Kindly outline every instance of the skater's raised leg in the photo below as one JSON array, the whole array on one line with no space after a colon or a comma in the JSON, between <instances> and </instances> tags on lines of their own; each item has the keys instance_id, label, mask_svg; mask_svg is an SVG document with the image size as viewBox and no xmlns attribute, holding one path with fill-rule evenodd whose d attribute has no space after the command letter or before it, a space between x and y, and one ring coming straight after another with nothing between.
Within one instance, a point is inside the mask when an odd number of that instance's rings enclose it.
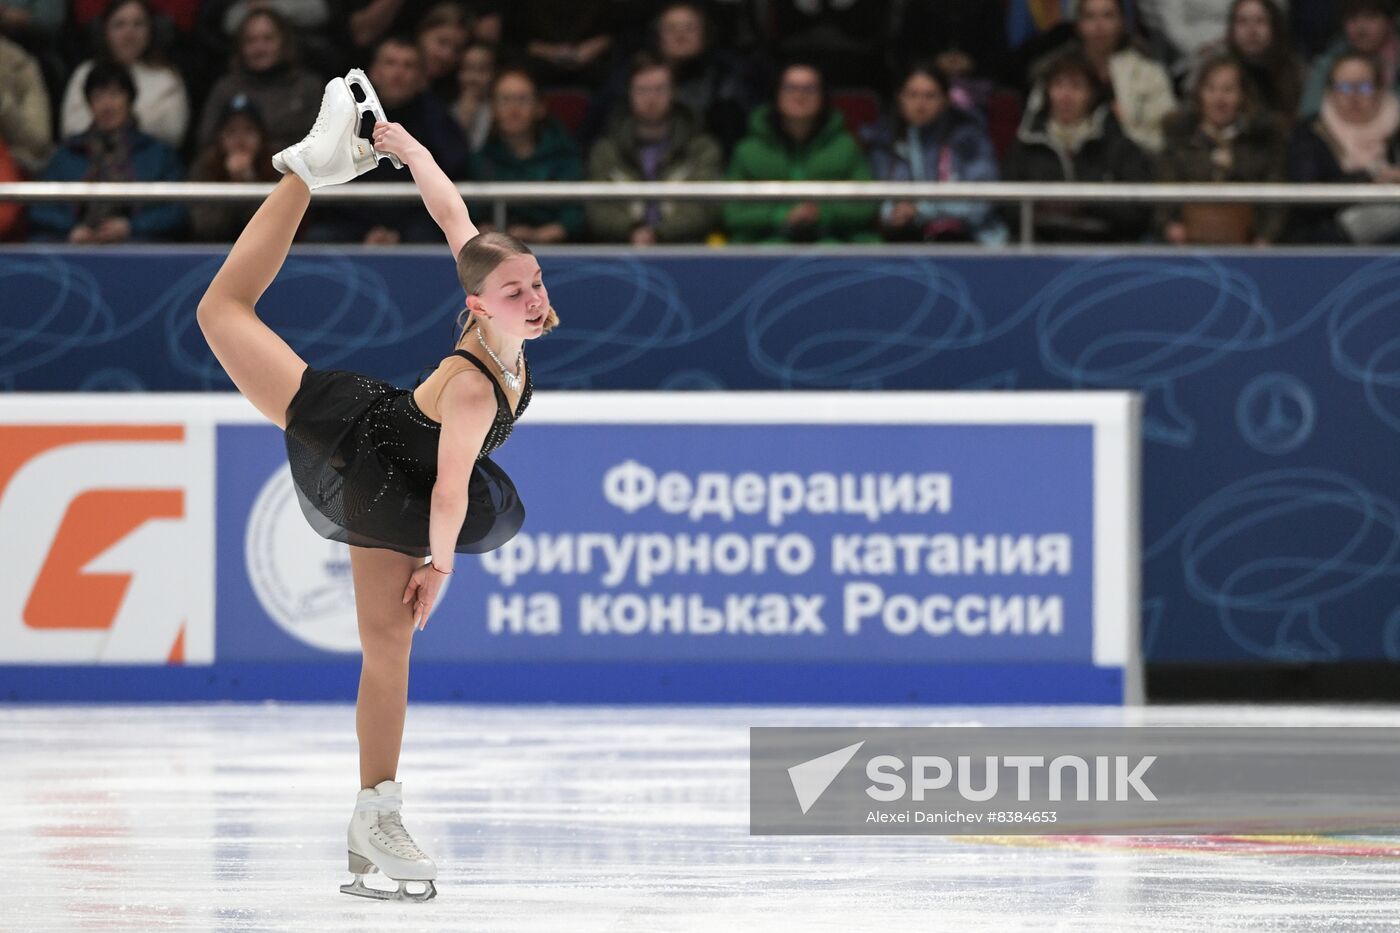
<instances>
[{"instance_id":1,"label":"skater's raised leg","mask_svg":"<svg viewBox=\"0 0 1400 933\"><path fill-rule=\"evenodd\" d=\"M369 141L356 136L360 110L345 78L332 78L326 85L317 119L306 138L274 155L273 166L285 175L246 226L197 308L198 322L217 359L241 393L269 420L285 429L287 407L300 385L306 363L256 315L255 304L283 266L297 229L309 204L311 189L347 181L374 168L379 158Z\"/></svg>"},{"instance_id":2,"label":"skater's raised leg","mask_svg":"<svg viewBox=\"0 0 1400 933\"><path fill-rule=\"evenodd\" d=\"M265 416L280 428L285 428L287 407L299 387L306 362L256 315L255 304L280 270L311 197L308 187L298 176L289 174L281 180L244 229L199 304L197 314L199 325L216 358L240 392Z\"/></svg>"}]
</instances>

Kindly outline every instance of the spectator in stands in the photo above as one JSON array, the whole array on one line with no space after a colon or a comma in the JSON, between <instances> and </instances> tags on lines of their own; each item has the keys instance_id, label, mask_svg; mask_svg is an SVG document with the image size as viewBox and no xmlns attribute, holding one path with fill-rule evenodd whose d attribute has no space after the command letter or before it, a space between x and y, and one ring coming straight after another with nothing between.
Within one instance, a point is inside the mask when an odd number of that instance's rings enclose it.
<instances>
[{"instance_id":1,"label":"spectator in stands","mask_svg":"<svg viewBox=\"0 0 1400 933\"><path fill-rule=\"evenodd\" d=\"M1148 158L1140 148L1126 137L1106 101L1096 66L1081 53L1072 50L1051 61L1045 73L1045 106L1029 114L1033 118L1023 124L1002 168L1003 180L1034 182L1080 181L1085 182L1143 182L1151 180ZM1041 203L1036 210L1035 237L1046 241L1075 242L1137 241L1145 234L1150 217L1149 209L1136 203Z\"/></svg>"},{"instance_id":2,"label":"spectator in stands","mask_svg":"<svg viewBox=\"0 0 1400 933\"><path fill-rule=\"evenodd\" d=\"M999 171L991 143L977 119L950 103L950 78L932 62L915 63L904 70L897 83L895 112L864 134L875 178L884 181L996 181ZM1002 218L989 203L899 200L885 202L880 211L880 225L886 239L898 241L956 241L1000 245L1006 242L1007 232Z\"/></svg>"},{"instance_id":3,"label":"spectator in stands","mask_svg":"<svg viewBox=\"0 0 1400 933\"><path fill-rule=\"evenodd\" d=\"M1249 82L1257 93L1259 106L1280 117L1286 126L1292 126L1301 98L1304 66L1294 50L1287 22L1275 0L1232 0L1229 16L1229 28L1224 38L1207 46L1193 64L1189 85L1196 88L1200 80L1202 64L1218 59L1221 54L1229 54L1242 64Z\"/></svg>"},{"instance_id":4,"label":"spectator in stands","mask_svg":"<svg viewBox=\"0 0 1400 933\"><path fill-rule=\"evenodd\" d=\"M899 9L893 31L898 66L903 69L916 62L931 62L949 79L951 99L960 107L981 110L995 83L1006 71L1008 55L1006 13L1000 3L950 3L945 0L908 0Z\"/></svg>"},{"instance_id":5,"label":"spectator in stands","mask_svg":"<svg viewBox=\"0 0 1400 933\"><path fill-rule=\"evenodd\" d=\"M495 76L497 62L495 48L485 43L473 40L463 51L457 75L458 90L452 108L452 116L464 134L471 152L476 152L485 144L491 125L490 89Z\"/></svg>"},{"instance_id":6,"label":"spectator in stands","mask_svg":"<svg viewBox=\"0 0 1400 933\"><path fill-rule=\"evenodd\" d=\"M55 154L42 178L47 181L126 182L181 181L185 175L174 149L139 130L133 113L137 87L125 66L103 61L87 69L82 92L90 110L84 131L70 138ZM38 239L65 239L71 243L83 244L172 239L185 225L185 209L177 202L152 202L129 205L108 201L35 203L30 209L30 221Z\"/></svg>"},{"instance_id":7,"label":"spectator in stands","mask_svg":"<svg viewBox=\"0 0 1400 933\"><path fill-rule=\"evenodd\" d=\"M154 39L152 10L147 0L114 0L104 13L101 22L101 47L98 57L122 66L128 71L136 89L134 116L140 131L177 150L182 144L190 121L189 104L183 78L167 61ZM89 128L93 113L85 94L86 80L96 61L89 58L73 71L64 96L61 120L62 134L66 137L82 133Z\"/></svg>"},{"instance_id":8,"label":"spectator in stands","mask_svg":"<svg viewBox=\"0 0 1400 933\"><path fill-rule=\"evenodd\" d=\"M763 86L771 79L758 73L757 63L716 45L712 37L712 24L704 7L693 0L674 0L665 4L652 22L648 48L672 69L674 99L701 120L704 130L717 139L727 154L744 135L750 111L761 101L754 88ZM631 70L629 65L615 70L607 85L595 97L579 136L586 140L596 138L612 120L628 109Z\"/></svg>"},{"instance_id":9,"label":"spectator in stands","mask_svg":"<svg viewBox=\"0 0 1400 933\"><path fill-rule=\"evenodd\" d=\"M46 165L53 147L49 97L37 61L16 44L0 36L0 139L4 139L8 157L29 173L36 174Z\"/></svg>"},{"instance_id":10,"label":"spectator in stands","mask_svg":"<svg viewBox=\"0 0 1400 933\"><path fill-rule=\"evenodd\" d=\"M258 11L269 11L279 15L284 22L300 32L317 32L327 25L330 15L330 6L327 0L234 0L223 8L222 23L225 34L231 37L239 36L250 13Z\"/></svg>"},{"instance_id":11,"label":"spectator in stands","mask_svg":"<svg viewBox=\"0 0 1400 933\"><path fill-rule=\"evenodd\" d=\"M1104 88L1123 133L1145 151L1156 153L1162 148L1162 121L1176 107L1171 81L1164 67L1151 59L1130 40L1122 0L1081 0L1076 21L1076 38L1070 47L1080 52L1093 68L1099 85ZM1026 119L1032 119L1042 108L1046 81L1038 79L1026 108ZM1065 50L1061 49L1039 63L1034 72L1039 75L1046 62L1054 59Z\"/></svg>"},{"instance_id":12,"label":"spectator in stands","mask_svg":"<svg viewBox=\"0 0 1400 933\"><path fill-rule=\"evenodd\" d=\"M1296 126L1289 148L1288 178L1302 183L1400 183L1400 105L1394 92L1384 83L1382 66L1372 57L1349 51L1333 61L1328 74L1328 88L1318 116ZM1291 212L1290 239L1301 242L1393 242L1400 238L1400 208L1390 203L1339 208L1331 205L1297 207Z\"/></svg>"},{"instance_id":13,"label":"spectator in stands","mask_svg":"<svg viewBox=\"0 0 1400 933\"><path fill-rule=\"evenodd\" d=\"M464 49L470 36L470 18L462 5L449 1L434 5L417 26L417 39L430 91L444 102L456 101L458 94L458 78Z\"/></svg>"},{"instance_id":14,"label":"spectator in stands","mask_svg":"<svg viewBox=\"0 0 1400 933\"><path fill-rule=\"evenodd\" d=\"M195 28L196 20L202 5L209 5L217 0L152 0L150 6L157 18L164 17L177 34L186 34ZM70 0L69 27L79 30L86 30L99 23L111 4L110 0Z\"/></svg>"},{"instance_id":15,"label":"spectator in stands","mask_svg":"<svg viewBox=\"0 0 1400 933\"><path fill-rule=\"evenodd\" d=\"M61 0L0 0L0 34L24 42L52 40L58 33L64 22L66 4Z\"/></svg>"},{"instance_id":16,"label":"spectator in stands","mask_svg":"<svg viewBox=\"0 0 1400 933\"><path fill-rule=\"evenodd\" d=\"M212 140L196 160L191 171L191 180L201 182L273 182L280 177L270 162L273 152L269 144L261 114L256 104L246 95L241 94L229 99L216 122ZM255 201L194 202L190 208L192 231L195 239L205 241L233 241L247 224L260 204Z\"/></svg>"},{"instance_id":17,"label":"spectator in stands","mask_svg":"<svg viewBox=\"0 0 1400 933\"><path fill-rule=\"evenodd\" d=\"M664 6L654 22L654 52L671 67L675 100L700 119L706 130L718 140L727 153L744 136L749 112L760 102L754 88L766 80L755 73L752 63L716 45L712 36L712 25L699 3L681 0Z\"/></svg>"},{"instance_id":18,"label":"spectator in stands","mask_svg":"<svg viewBox=\"0 0 1400 933\"><path fill-rule=\"evenodd\" d=\"M206 99L197 137L200 147L209 146L230 102L239 96L249 98L256 107L271 150L275 152L302 139L318 114L324 82L298 64L296 38L290 22L271 8L257 8L247 15L238 33L238 51L232 69L217 81Z\"/></svg>"},{"instance_id":19,"label":"spectator in stands","mask_svg":"<svg viewBox=\"0 0 1400 933\"><path fill-rule=\"evenodd\" d=\"M716 141L704 133L694 115L674 101L671 71L664 61L648 53L642 53L634 60L629 88L629 114L614 123L610 132L593 146L589 160L589 179L599 181L706 181L721 178L723 156ZM636 246L702 241L718 224L718 210L708 202L637 201L633 202L593 201L585 209L590 231L600 240L629 242Z\"/></svg>"},{"instance_id":20,"label":"spectator in stands","mask_svg":"<svg viewBox=\"0 0 1400 933\"><path fill-rule=\"evenodd\" d=\"M428 150L450 179L468 178L470 153L465 138L446 105L428 92L421 50L411 39L394 37L380 41L367 73L384 108L388 122L399 123ZM370 205L336 205L314 210L313 219L307 230L307 239L338 242L361 242L371 245L388 245L404 242L433 242L441 238L435 222L418 204L389 202ZM401 182L409 180L386 160L373 170L360 177L359 181L380 182Z\"/></svg>"},{"instance_id":21,"label":"spectator in stands","mask_svg":"<svg viewBox=\"0 0 1400 933\"><path fill-rule=\"evenodd\" d=\"M819 69L832 87L867 87L879 91L887 91L886 51L890 38L892 0L770 0L768 18L771 25L770 49L780 61L804 60Z\"/></svg>"},{"instance_id":22,"label":"spectator in stands","mask_svg":"<svg viewBox=\"0 0 1400 933\"><path fill-rule=\"evenodd\" d=\"M343 19L339 0L200 0L199 31L205 46L204 53L222 70L228 60L241 57L245 41L244 28L251 13L263 11L273 13L281 19L283 42L296 48L296 60L314 73L343 72L348 66L344 52ZM263 108L269 120L274 120L273 111ZM266 101L258 99L259 107L265 106ZM222 76L217 71L211 78Z\"/></svg>"},{"instance_id":23,"label":"spectator in stands","mask_svg":"<svg viewBox=\"0 0 1400 933\"><path fill-rule=\"evenodd\" d=\"M610 62L608 55L613 45L613 35L618 25L614 19L614 8L621 5L611 0L514 0L506 9L504 24L504 44L523 52L538 83L544 86L565 86L569 85L598 86L605 80Z\"/></svg>"},{"instance_id":24,"label":"spectator in stands","mask_svg":"<svg viewBox=\"0 0 1400 933\"><path fill-rule=\"evenodd\" d=\"M1149 45L1156 59L1171 66L1171 72L1179 76L1185 74L1192 64L1198 60L1203 50L1228 32L1232 0L1133 0L1141 30L1149 40Z\"/></svg>"},{"instance_id":25,"label":"spectator in stands","mask_svg":"<svg viewBox=\"0 0 1400 933\"><path fill-rule=\"evenodd\" d=\"M788 64L779 75L772 104L758 107L751 116L749 134L735 148L727 176L734 181L779 180L833 181L870 180L871 170L859 146L846 130L842 116L830 107L822 74L809 64ZM875 205L859 202L804 202L799 204L747 201L726 203L723 218L731 239L737 242L877 240L871 225L876 213Z\"/></svg>"},{"instance_id":26,"label":"spectator in stands","mask_svg":"<svg viewBox=\"0 0 1400 933\"><path fill-rule=\"evenodd\" d=\"M497 73L491 92L492 130L481 150L472 157L472 174L479 181L575 181L583 179L583 164L577 147L558 120L546 114L537 83L528 71L510 66ZM555 243L578 238L583 226L583 209L577 204L520 203L509 206L506 231L527 243ZM493 215L488 205L474 206L473 215L490 219Z\"/></svg>"},{"instance_id":27,"label":"spectator in stands","mask_svg":"<svg viewBox=\"0 0 1400 933\"><path fill-rule=\"evenodd\" d=\"M1256 106L1245 66L1233 57L1222 56L1203 64L1190 103L1167 120L1166 146L1157 161L1156 180L1167 182L1283 182L1286 172L1284 134L1280 118ZM1210 203L1161 205L1157 211L1157 223L1166 241L1177 244L1274 243L1282 236L1286 214L1282 207Z\"/></svg>"},{"instance_id":28,"label":"spectator in stands","mask_svg":"<svg viewBox=\"0 0 1400 933\"><path fill-rule=\"evenodd\" d=\"M1048 60L1051 53L1073 40L1075 33L1075 11L1079 0L1006 0L1006 8L1008 45L1010 49L1003 81L1011 87L1024 93L1029 90L1028 78L1034 79L1035 64Z\"/></svg>"},{"instance_id":29,"label":"spectator in stands","mask_svg":"<svg viewBox=\"0 0 1400 933\"><path fill-rule=\"evenodd\" d=\"M1392 0L1341 0L1342 34L1314 62L1299 105L1299 118L1308 118L1318 114L1329 85L1332 66L1343 55L1355 53L1373 58L1381 67L1380 87L1400 90L1400 70L1397 66L1400 50Z\"/></svg>"}]
</instances>

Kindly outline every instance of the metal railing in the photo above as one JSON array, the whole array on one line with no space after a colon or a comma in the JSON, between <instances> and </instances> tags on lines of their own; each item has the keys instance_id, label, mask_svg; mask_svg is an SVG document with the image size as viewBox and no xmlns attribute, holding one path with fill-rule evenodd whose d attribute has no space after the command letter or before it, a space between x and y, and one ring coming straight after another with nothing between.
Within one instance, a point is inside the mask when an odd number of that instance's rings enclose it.
<instances>
[{"instance_id":1,"label":"metal railing","mask_svg":"<svg viewBox=\"0 0 1400 933\"><path fill-rule=\"evenodd\" d=\"M504 228L507 203L603 200L766 201L935 200L976 201L1020 204L1022 243L1033 242L1035 203L1077 202L1134 203L1344 204L1400 203L1400 184L1196 183L854 182L590 182L458 183L457 189L466 201L492 203L492 221ZM272 183L153 182L120 183L36 182L0 183L0 201L61 201L90 200L210 202L260 200L272 190ZM315 200L346 202L418 200L416 186L407 182L365 183L317 189Z\"/></svg>"}]
</instances>

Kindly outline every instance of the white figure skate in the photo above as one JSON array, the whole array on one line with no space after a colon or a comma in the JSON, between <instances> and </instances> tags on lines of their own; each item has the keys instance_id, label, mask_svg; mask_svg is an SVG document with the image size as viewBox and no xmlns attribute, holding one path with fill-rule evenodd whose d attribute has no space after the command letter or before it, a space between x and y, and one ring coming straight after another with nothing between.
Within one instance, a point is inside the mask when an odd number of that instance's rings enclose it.
<instances>
[{"instance_id":1,"label":"white figure skate","mask_svg":"<svg viewBox=\"0 0 1400 933\"><path fill-rule=\"evenodd\" d=\"M290 171L297 175L312 189L346 182L375 168L381 156L368 140L358 135L363 112L373 112L380 121L384 114L363 72L356 69L346 78L334 78L327 82L318 116L310 132L304 139L274 155L272 161L275 169L284 174ZM357 103L349 78L354 78L366 96L365 106ZM398 159L390 157L396 168L402 166Z\"/></svg>"},{"instance_id":2,"label":"white figure skate","mask_svg":"<svg viewBox=\"0 0 1400 933\"><path fill-rule=\"evenodd\" d=\"M375 787L360 790L347 835L349 869L356 877L352 883L340 886L343 893L385 900L426 901L435 897L436 864L419 849L402 825L399 812L402 806L401 783L386 780ZM381 871L389 879L399 883L395 892L364 885L365 874ZM423 891L412 892L407 885L410 881L424 884Z\"/></svg>"}]
</instances>

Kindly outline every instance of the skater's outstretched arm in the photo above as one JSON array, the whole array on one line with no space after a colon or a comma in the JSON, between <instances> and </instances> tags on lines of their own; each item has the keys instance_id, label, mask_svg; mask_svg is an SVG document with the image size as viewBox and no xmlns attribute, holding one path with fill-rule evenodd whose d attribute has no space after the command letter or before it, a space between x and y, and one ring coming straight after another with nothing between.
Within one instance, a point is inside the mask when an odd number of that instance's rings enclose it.
<instances>
[{"instance_id":1,"label":"skater's outstretched arm","mask_svg":"<svg viewBox=\"0 0 1400 933\"><path fill-rule=\"evenodd\" d=\"M378 152L395 154L410 169L425 206L446 237L455 260L465 242L478 235L478 230L470 218L467 207L452 182L437 164L430 152L398 123L376 122L373 132L373 145Z\"/></svg>"}]
</instances>

